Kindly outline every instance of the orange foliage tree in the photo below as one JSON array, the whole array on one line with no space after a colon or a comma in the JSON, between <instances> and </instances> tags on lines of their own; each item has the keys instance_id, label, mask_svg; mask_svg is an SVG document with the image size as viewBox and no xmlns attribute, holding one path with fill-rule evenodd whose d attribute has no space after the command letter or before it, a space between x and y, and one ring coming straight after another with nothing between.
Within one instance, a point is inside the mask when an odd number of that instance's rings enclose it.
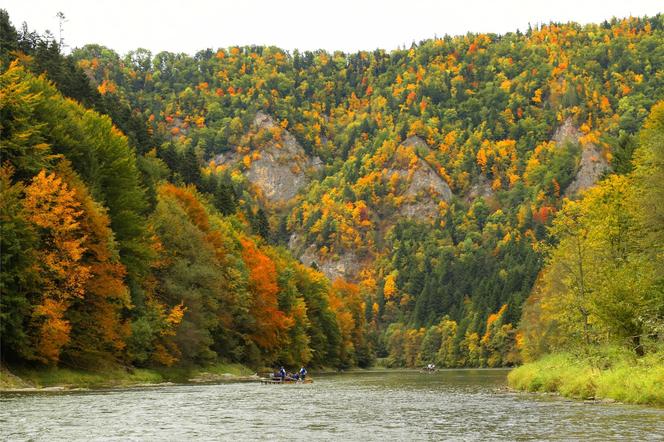
<instances>
[{"instance_id":1,"label":"orange foliage tree","mask_svg":"<svg viewBox=\"0 0 664 442\"><path fill-rule=\"evenodd\" d=\"M57 363L62 349L70 340L71 324L65 318L65 313L73 301L84 296L86 286L91 276L90 268L81 262L85 249L84 244L87 238L82 231L80 224L82 213L74 191L70 189L62 179L53 173L48 174L42 169L25 190L25 207L30 221L39 228L41 243L37 255L42 289L33 305L30 334L33 340L34 352L31 358L48 363Z\"/></svg>"},{"instance_id":2,"label":"orange foliage tree","mask_svg":"<svg viewBox=\"0 0 664 442\"><path fill-rule=\"evenodd\" d=\"M365 313L366 307L366 303L362 291L358 285L348 282L342 279L338 279L333 282L330 298L330 305L332 309L337 315L337 320L344 339L346 339L344 330L347 328L351 331L349 336L353 352L353 358L347 362L362 366L366 366L370 364L370 349L366 337L367 326Z\"/></svg>"},{"instance_id":3,"label":"orange foliage tree","mask_svg":"<svg viewBox=\"0 0 664 442\"><path fill-rule=\"evenodd\" d=\"M241 238L242 252L242 258L249 271L249 290L252 296L250 312L254 320L250 334L251 338L264 352L271 353L278 349L281 339L291 326L293 322L278 307L278 296L279 289L276 278L276 268L274 262L256 246L256 244L247 238Z\"/></svg>"}]
</instances>

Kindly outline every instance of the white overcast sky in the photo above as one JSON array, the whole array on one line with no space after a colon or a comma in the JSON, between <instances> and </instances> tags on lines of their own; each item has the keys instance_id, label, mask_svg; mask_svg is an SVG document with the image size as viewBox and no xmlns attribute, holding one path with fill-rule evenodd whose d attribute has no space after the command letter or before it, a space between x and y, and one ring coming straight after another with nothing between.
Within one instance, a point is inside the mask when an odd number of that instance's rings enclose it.
<instances>
[{"instance_id":1,"label":"white overcast sky","mask_svg":"<svg viewBox=\"0 0 664 442\"><path fill-rule=\"evenodd\" d=\"M88 43L102 44L122 53L141 47L149 49L154 53L164 50L193 54L201 49L250 44L274 45L287 49L313 50L318 49L353 51L379 48L392 49L438 35L457 35L469 32L505 32L527 29L528 24L575 21L580 23L599 22L614 17L653 15L664 11L664 0L390 0L378 1L356 0L235 0L167 0L153 1L131 0L1 0L0 7L8 10L14 26L18 28L24 20L32 30L43 31L49 28L57 37L58 29L57 11L62 11L67 18L64 34L65 43L71 47L79 47Z\"/></svg>"}]
</instances>

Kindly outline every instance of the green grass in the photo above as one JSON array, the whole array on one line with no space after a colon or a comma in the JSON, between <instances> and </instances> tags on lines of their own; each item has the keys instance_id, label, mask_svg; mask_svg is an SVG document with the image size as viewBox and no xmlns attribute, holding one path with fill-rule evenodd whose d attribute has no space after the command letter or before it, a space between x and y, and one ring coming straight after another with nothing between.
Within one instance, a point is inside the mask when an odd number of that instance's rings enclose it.
<instances>
[{"instance_id":1,"label":"green grass","mask_svg":"<svg viewBox=\"0 0 664 442\"><path fill-rule=\"evenodd\" d=\"M47 367L49 368L20 368L14 370L14 374L23 380L37 387L50 387L59 386L79 388L96 388L126 386L135 384L164 382L164 377L158 372L152 370L142 369L137 369L130 372L120 369L100 371L88 371L63 368Z\"/></svg>"},{"instance_id":2,"label":"green grass","mask_svg":"<svg viewBox=\"0 0 664 442\"><path fill-rule=\"evenodd\" d=\"M389 358L385 357L383 358L376 358L374 362L373 367L378 368L388 368L389 366Z\"/></svg>"},{"instance_id":3,"label":"green grass","mask_svg":"<svg viewBox=\"0 0 664 442\"><path fill-rule=\"evenodd\" d=\"M234 376L251 376L256 372L252 370L245 366L240 364L226 363L217 363L210 366L205 367L202 371L220 375L226 374L230 374Z\"/></svg>"},{"instance_id":4,"label":"green grass","mask_svg":"<svg viewBox=\"0 0 664 442\"><path fill-rule=\"evenodd\" d=\"M560 353L547 355L537 361L525 364L511 371L508 376L509 386L518 390L536 392L555 392L567 397L582 399L611 399L626 403L664 406L664 356L662 352L650 354L642 358L637 358L630 353L611 347L604 347L581 356L568 353Z\"/></svg>"}]
</instances>

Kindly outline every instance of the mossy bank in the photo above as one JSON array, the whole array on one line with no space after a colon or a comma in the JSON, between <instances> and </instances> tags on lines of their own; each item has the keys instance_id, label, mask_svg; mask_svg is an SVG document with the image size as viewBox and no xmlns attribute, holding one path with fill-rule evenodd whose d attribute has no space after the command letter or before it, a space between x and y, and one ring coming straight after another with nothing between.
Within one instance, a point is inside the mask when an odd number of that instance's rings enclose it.
<instances>
[{"instance_id":1,"label":"mossy bank","mask_svg":"<svg viewBox=\"0 0 664 442\"><path fill-rule=\"evenodd\" d=\"M520 366L509 373L508 382L510 387L522 391L558 393L566 397L581 399L613 400L625 403L658 406L664 406L664 353L660 351L638 358L628 353L604 349L593 354L575 355L568 353L560 353L548 355L536 361Z\"/></svg>"}]
</instances>

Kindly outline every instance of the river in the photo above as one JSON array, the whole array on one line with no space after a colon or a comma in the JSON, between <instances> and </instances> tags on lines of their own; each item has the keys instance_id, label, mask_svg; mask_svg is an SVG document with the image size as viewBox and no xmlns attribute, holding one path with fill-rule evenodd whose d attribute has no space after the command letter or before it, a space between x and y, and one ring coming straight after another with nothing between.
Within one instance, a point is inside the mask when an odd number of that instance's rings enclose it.
<instances>
[{"instance_id":1,"label":"river","mask_svg":"<svg viewBox=\"0 0 664 442\"><path fill-rule=\"evenodd\" d=\"M316 376L314 384L304 385L264 385L249 383L156 386L141 388L50 393L5 393L0 396L0 437L4 440L235 440L374 440L378 441L407 440L617 440L664 440L664 410L635 406L582 402L553 397L510 392L505 389L506 370L444 370L432 375L410 371L378 371Z\"/></svg>"}]
</instances>

